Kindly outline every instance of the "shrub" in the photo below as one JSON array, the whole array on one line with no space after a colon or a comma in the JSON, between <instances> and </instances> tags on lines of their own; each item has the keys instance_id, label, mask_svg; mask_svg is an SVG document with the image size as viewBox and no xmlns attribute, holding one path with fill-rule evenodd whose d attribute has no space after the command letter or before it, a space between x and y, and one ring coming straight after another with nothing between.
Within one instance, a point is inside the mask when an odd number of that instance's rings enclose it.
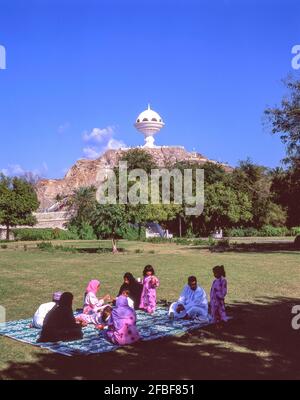
<instances>
[{"instance_id":1,"label":"shrub","mask_svg":"<svg viewBox=\"0 0 300 400\"><path fill-rule=\"evenodd\" d=\"M137 254L143 253L145 251L142 249L136 249L135 252Z\"/></svg>"},{"instance_id":2,"label":"shrub","mask_svg":"<svg viewBox=\"0 0 300 400\"><path fill-rule=\"evenodd\" d=\"M300 235L300 227L292 227L290 230L290 234L291 236L295 236Z\"/></svg>"},{"instance_id":3,"label":"shrub","mask_svg":"<svg viewBox=\"0 0 300 400\"><path fill-rule=\"evenodd\" d=\"M154 237L152 238L145 238L143 241L151 243L171 243L172 241L172 239L169 239L161 237Z\"/></svg>"},{"instance_id":4,"label":"shrub","mask_svg":"<svg viewBox=\"0 0 300 400\"><path fill-rule=\"evenodd\" d=\"M53 250L53 246L51 242L42 242L37 244L37 248L41 250Z\"/></svg>"},{"instance_id":5,"label":"shrub","mask_svg":"<svg viewBox=\"0 0 300 400\"><path fill-rule=\"evenodd\" d=\"M85 240L95 240L96 238L93 228L90 224L86 223L83 223L81 227L78 230L78 235L80 239Z\"/></svg>"},{"instance_id":6,"label":"shrub","mask_svg":"<svg viewBox=\"0 0 300 400\"><path fill-rule=\"evenodd\" d=\"M269 225L265 225L259 230L255 228L251 227L245 228L234 228L230 229L225 232L225 235L231 237L267 237L286 236L292 233L291 232L287 227L276 227ZM296 228L291 228L294 229L294 236L298 233ZM299 229L299 234L300 232L300 227Z\"/></svg>"},{"instance_id":7,"label":"shrub","mask_svg":"<svg viewBox=\"0 0 300 400\"><path fill-rule=\"evenodd\" d=\"M244 232L244 236L247 237L255 237L260 236L260 235L259 231L256 228L250 227L246 228L245 228Z\"/></svg>"},{"instance_id":8,"label":"shrub","mask_svg":"<svg viewBox=\"0 0 300 400\"><path fill-rule=\"evenodd\" d=\"M264 225L260 231L261 236L273 237L280 236L286 236L289 232L287 228L285 227L275 227L267 225L265 227Z\"/></svg>"},{"instance_id":9,"label":"shrub","mask_svg":"<svg viewBox=\"0 0 300 400\"><path fill-rule=\"evenodd\" d=\"M54 246L54 249L60 251L69 252L76 253L77 251L77 249L72 247L59 245Z\"/></svg>"},{"instance_id":10,"label":"shrub","mask_svg":"<svg viewBox=\"0 0 300 400\"><path fill-rule=\"evenodd\" d=\"M231 237L244 237L245 235L245 229L243 228L233 228L225 231L225 235Z\"/></svg>"},{"instance_id":11,"label":"shrub","mask_svg":"<svg viewBox=\"0 0 300 400\"><path fill-rule=\"evenodd\" d=\"M78 235L73 231L68 230L64 230L56 228L55 229L49 228L42 229L36 228L20 228L16 229L12 229L15 236L15 240L24 241L34 241L41 240L45 241L54 240L67 240L78 239Z\"/></svg>"},{"instance_id":12,"label":"shrub","mask_svg":"<svg viewBox=\"0 0 300 400\"><path fill-rule=\"evenodd\" d=\"M120 233L123 239L136 241L137 240L144 239L146 234L145 232L146 232L144 227L141 227L140 236L139 234L139 230L137 227L130 225L127 228L126 226L126 231Z\"/></svg>"},{"instance_id":13,"label":"shrub","mask_svg":"<svg viewBox=\"0 0 300 400\"><path fill-rule=\"evenodd\" d=\"M179 245L189 245L191 244L191 240L190 240L186 238L176 238L172 240L174 241L173 242Z\"/></svg>"},{"instance_id":14,"label":"shrub","mask_svg":"<svg viewBox=\"0 0 300 400\"><path fill-rule=\"evenodd\" d=\"M1 249L6 249L9 247L5 244L1 244L0 248L1 246Z\"/></svg>"},{"instance_id":15,"label":"shrub","mask_svg":"<svg viewBox=\"0 0 300 400\"><path fill-rule=\"evenodd\" d=\"M109 248L99 247L96 252L97 253L101 254L102 253L108 253L112 254L112 248ZM117 248L117 249L119 253L124 253L129 251L124 248L120 247Z\"/></svg>"}]
</instances>

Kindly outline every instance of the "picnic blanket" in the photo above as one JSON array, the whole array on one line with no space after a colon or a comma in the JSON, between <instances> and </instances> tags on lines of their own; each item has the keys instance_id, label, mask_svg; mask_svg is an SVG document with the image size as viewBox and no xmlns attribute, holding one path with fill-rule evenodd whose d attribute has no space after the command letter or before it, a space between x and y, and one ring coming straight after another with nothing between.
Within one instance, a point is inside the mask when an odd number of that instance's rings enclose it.
<instances>
[{"instance_id":1,"label":"picnic blanket","mask_svg":"<svg viewBox=\"0 0 300 400\"><path fill-rule=\"evenodd\" d=\"M104 331L99 331L95 329L93 325L89 325L83 329L83 338L72 342L37 343L37 339L40 334L40 329L30 328L31 319L20 320L7 322L3 327L0 327L0 335L8 337L18 341L48 349L48 350L69 356L76 355L88 355L112 351L121 347L110 343L105 337ZM193 329L197 329L209 324L210 322L203 322L192 320L175 320L171 321L168 317L168 308L159 306L156 310L155 313L151 315L141 311L137 311L137 326L140 334L143 341L153 340L164 337L169 336L179 335Z\"/></svg>"}]
</instances>

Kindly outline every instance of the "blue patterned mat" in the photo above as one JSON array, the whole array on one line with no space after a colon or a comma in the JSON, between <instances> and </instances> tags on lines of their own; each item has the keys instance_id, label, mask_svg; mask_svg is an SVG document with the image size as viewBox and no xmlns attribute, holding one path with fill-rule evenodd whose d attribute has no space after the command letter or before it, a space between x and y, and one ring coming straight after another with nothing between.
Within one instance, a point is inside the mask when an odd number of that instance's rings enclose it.
<instances>
[{"instance_id":1,"label":"blue patterned mat","mask_svg":"<svg viewBox=\"0 0 300 400\"><path fill-rule=\"evenodd\" d=\"M29 327L31 319L6 322L4 327L0 328L0 335L5 336L29 344L50 350L57 353L69 356L76 355L87 355L94 354L116 350L121 346L114 345L105 339L104 332L96 330L93 325L89 325L83 329L83 338L80 340L69 342L43 343L36 343L40 330ZM163 307L158 307L154 315L150 315L141 311L137 311L137 324L142 340L152 340L168 336L172 336L182 334L192 329L196 329L209 324L193 321L180 320L178 321L170 321L168 317L168 309Z\"/></svg>"}]
</instances>

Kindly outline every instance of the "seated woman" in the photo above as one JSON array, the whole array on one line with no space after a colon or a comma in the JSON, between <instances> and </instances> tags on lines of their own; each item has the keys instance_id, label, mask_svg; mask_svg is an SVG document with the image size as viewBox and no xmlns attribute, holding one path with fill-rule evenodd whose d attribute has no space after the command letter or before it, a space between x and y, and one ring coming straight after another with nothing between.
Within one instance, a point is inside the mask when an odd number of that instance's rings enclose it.
<instances>
[{"instance_id":1,"label":"seated woman","mask_svg":"<svg viewBox=\"0 0 300 400\"><path fill-rule=\"evenodd\" d=\"M41 304L35 313L31 324L30 327L32 328L36 328L40 329L44 326L43 325L45 318L49 311L51 311L58 303L62 294L61 292L55 292L52 297L52 301L50 302Z\"/></svg>"},{"instance_id":2,"label":"seated woman","mask_svg":"<svg viewBox=\"0 0 300 400\"><path fill-rule=\"evenodd\" d=\"M66 292L62 294L62 295L58 303L47 315L45 319L40 337L37 342L48 342L67 341L71 341L81 339L83 335L82 334L81 328L76 322L73 314L72 305L73 297L72 293Z\"/></svg>"},{"instance_id":3,"label":"seated woman","mask_svg":"<svg viewBox=\"0 0 300 400\"><path fill-rule=\"evenodd\" d=\"M110 296L106 295L102 298L98 299L97 297L97 293L100 287L100 282L97 280L91 280L88 285L85 292L84 298L84 302L83 313L87 314L97 312L100 308L104 306L105 301L106 301L110 300Z\"/></svg>"},{"instance_id":4,"label":"seated woman","mask_svg":"<svg viewBox=\"0 0 300 400\"><path fill-rule=\"evenodd\" d=\"M120 288L118 295L119 296L121 295L123 290L125 289L129 289L130 293L130 295L128 299L128 302L129 306L135 309L139 309L140 302L141 300L141 296L143 289L143 285L137 281L134 277L130 272L126 272L123 277L124 281Z\"/></svg>"},{"instance_id":5,"label":"seated woman","mask_svg":"<svg viewBox=\"0 0 300 400\"><path fill-rule=\"evenodd\" d=\"M126 295L122 295L117 298L116 302L116 306L113 310L110 318L108 322L109 330L105 333L108 340L115 344L122 345L126 345L131 344L139 340L140 336L136 326L136 315L134 310L128 304L128 299Z\"/></svg>"}]
</instances>

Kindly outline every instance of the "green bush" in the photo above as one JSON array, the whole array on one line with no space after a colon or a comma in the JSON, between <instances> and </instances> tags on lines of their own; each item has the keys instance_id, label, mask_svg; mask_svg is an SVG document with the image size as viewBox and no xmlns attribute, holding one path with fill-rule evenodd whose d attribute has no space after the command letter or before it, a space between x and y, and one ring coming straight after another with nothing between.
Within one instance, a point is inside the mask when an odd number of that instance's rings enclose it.
<instances>
[{"instance_id":1,"label":"green bush","mask_svg":"<svg viewBox=\"0 0 300 400\"><path fill-rule=\"evenodd\" d=\"M1 246L1 249L6 249L9 247L5 244L1 244L0 248Z\"/></svg>"},{"instance_id":2,"label":"green bush","mask_svg":"<svg viewBox=\"0 0 300 400\"><path fill-rule=\"evenodd\" d=\"M34 241L41 240L45 241L54 240L68 240L79 239L76 233L69 230L64 230L56 228L55 229L49 228L42 229L36 228L20 228L16 229L12 229L15 236L15 240L24 241Z\"/></svg>"},{"instance_id":3,"label":"green bush","mask_svg":"<svg viewBox=\"0 0 300 400\"><path fill-rule=\"evenodd\" d=\"M62 251L66 252L70 252L75 253L77 252L77 249L69 246L55 245L54 248L54 250Z\"/></svg>"},{"instance_id":4,"label":"green bush","mask_svg":"<svg viewBox=\"0 0 300 400\"><path fill-rule=\"evenodd\" d=\"M189 245L191 244L191 240L190 240L187 238L174 238L172 241L177 244L180 245Z\"/></svg>"},{"instance_id":5,"label":"green bush","mask_svg":"<svg viewBox=\"0 0 300 400\"><path fill-rule=\"evenodd\" d=\"M144 250L142 249L136 249L135 252L136 254L140 254L144 252Z\"/></svg>"},{"instance_id":6,"label":"green bush","mask_svg":"<svg viewBox=\"0 0 300 400\"><path fill-rule=\"evenodd\" d=\"M291 228L291 231L286 227L276 227L268 225L264 225L260 230L251 227L245 228L233 228L225 231L225 236L232 237L271 237L286 236L290 235L294 236L300 233L300 227Z\"/></svg>"},{"instance_id":7,"label":"green bush","mask_svg":"<svg viewBox=\"0 0 300 400\"><path fill-rule=\"evenodd\" d=\"M144 241L151 243L174 243L178 245L186 245L193 246L206 245L210 246L214 244L215 242L216 241L212 238L206 239L202 239L198 238L190 239L185 237L179 238L174 238L170 239L159 237L156 237L152 238L144 239Z\"/></svg>"},{"instance_id":8,"label":"green bush","mask_svg":"<svg viewBox=\"0 0 300 400\"><path fill-rule=\"evenodd\" d=\"M180 245L190 245L192 246L211 245L215 243L215 240L212 238L205 239L197 238L192 239L184 238L174 238L172 241L177 244Z\"/></svg>"},{"instance_id":9,"label":"green bush","mask_svg":"<svg viewBox=\"0 0 300 400\"><path fill-rule=\"evenodd\" d=\"M261 236L272 237L280 236L284 236L288 235L289 231L288 228L284 227L275 227L267 225L263 227L262 227L260 231Z\"/></svg>"},{"instance_id":10,"label":"green bush","mask_svg":"<svg viewBox=\"0 0 300 400\"><path fill-rule=\"evenodd\" d=\"M292 227L290 230L290 232L291 236L295 236L300 235L300 227Z\"/></svg>"},{"instance_id":11,"label":"green bush","mask_svg":"<svg viewBox=\"0 0 300 400\"><path fill-rule=\"evenodd\" d=\"M234 237L244 237L245 235L245 229L243 228L234 228L227 230L223 233L225 233L225 236Z\"/></svg>"},{"instance_id":12,"label":"green bush","mask_svg":"<svg viewBox=\"0 0 300 400\"><path fill-rule=\"evenodd\" d=\"M97 253L101 254L104 253L108 253L112 254L112 248L109 248L99 247L96 252ZM117 248L118 252L123 253L128 252L128 250L124 249L126 248L119 247Z\"/></svg>"},{"instance_id":13,"label":"green bush","mask_svg":"<svg viewBox=\"0 0 300 400\"><path fill-rule=\"evenodd\" d=\"M41 250L53 250L53 246L51 242L42 242L37 244L37 248Z\"/></svg>"},{"instance_id":14,"label":"green bush","mask_svg":"<svg viewBox=\"0 0 300 400\"><path fill-rule=\"evenodd\" d=\"M139 230L137 227L128 225L130 226L126 227L126 231L122 232L121 233L122 238L130 241L134 241L142 239L144 239L146 235L146 231L144 227L141 227L140 236L139 235Z\"/></svg>"},{"instance_id":15,"label":"green bush","mask_svg":"<svg viewBox=\"0 0 300 400\"><path fill-rule=\"evenodd\" d=\"M85 240L95 240L96 238L96 236L94 232L93 228L90 224L86 223L81 224L83 225L78 230L78 235L80 239Z\"/></svg>"},{"instance_id":16,"label":"green bush","mask_svg":"<svg viewBox=\"0 0 300 400\"><path fill-rule=\"evenodd\" d=\"M143 241L151 243L171 243L172 241L172 239L169 239L161 237L155 237L151 238L147 238L143 239Z\"/></svg>"}]
</instances>

